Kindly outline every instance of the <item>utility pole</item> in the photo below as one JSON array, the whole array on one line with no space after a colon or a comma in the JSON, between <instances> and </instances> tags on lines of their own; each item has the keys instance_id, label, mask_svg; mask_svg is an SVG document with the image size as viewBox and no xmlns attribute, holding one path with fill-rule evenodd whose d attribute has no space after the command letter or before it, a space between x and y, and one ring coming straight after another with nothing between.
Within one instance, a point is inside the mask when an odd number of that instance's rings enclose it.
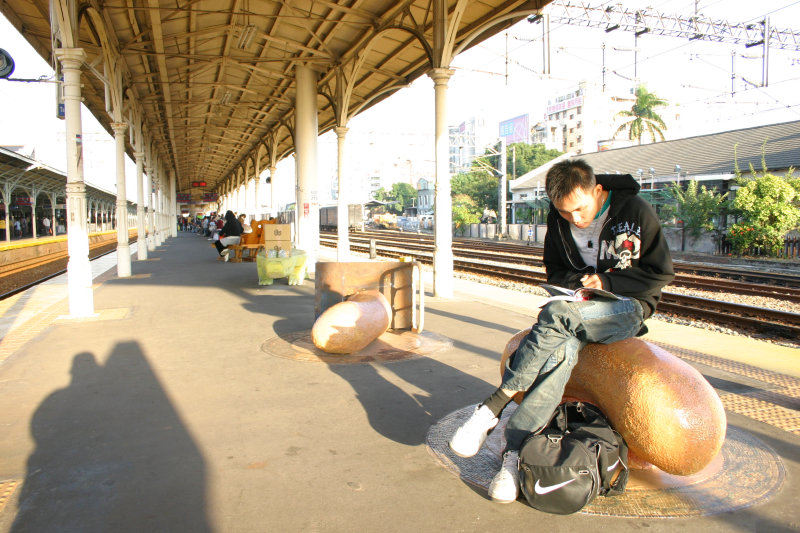
<instances>
[{"instance_id":1,"label":"utility pole","mask_svg":"<svg viewBox=\"0 0 800 533\"><path fill-rule=\"evenodd\" d=\"M505 138L500 138L500 166L499 164L500 179L498 200L498 204L500 221L500 237L504 238L507 233L506 195L507 185L506 143Z\"/></svg>"},{"instance_id":2,"label":"utility pole","mask_svg":"<svg viewBox=\"0 0 800 533\"><path fill-rule=\"evenodd\" d=\"M762 87L768 87L768 74L769 52L769 38L770 30L769 17L765 17L763 24L763 42L762 65Z\"/></svg>"},{"instance_id":3,"label":"utility pole","mask_svg":"<svg viewBox=\"0 0 800 533\"><path fill-rule=\"evenodd\" d=\"M516 156L515 151L516 146L512 144L512 179L516 179Z\"/></svg>"},{"instance_id":4,"label":"utility pole","mask_svg":"<svg viewBox=\"0 0 800 533\"><path fill-rule=\"evenodd\" d=\"M505 34L505 85L508 86L509 74L509 62L508 43L509 35L507 31Z\"/></svg>"}]
</instances>

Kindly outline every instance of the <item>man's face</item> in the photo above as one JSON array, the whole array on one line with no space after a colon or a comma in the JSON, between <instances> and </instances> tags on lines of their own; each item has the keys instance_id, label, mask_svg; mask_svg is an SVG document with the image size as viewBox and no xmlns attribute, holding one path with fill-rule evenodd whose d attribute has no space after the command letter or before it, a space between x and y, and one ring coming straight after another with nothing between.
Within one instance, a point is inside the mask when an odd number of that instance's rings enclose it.
<instances>
[{"instance_id":1,"label":"man's face","mask_svg":"<svg viewBox=\"0 0 800 533\"><path fill-rule=\"evenodd\" d=\"M602 206L603 190L601 184L596 184L593 188L587 191L580 187L575 188L572 193L558 202L553 202L560 215L569 222L579 228L584 229L589 226Z\"/></svg>"}]
</instances>

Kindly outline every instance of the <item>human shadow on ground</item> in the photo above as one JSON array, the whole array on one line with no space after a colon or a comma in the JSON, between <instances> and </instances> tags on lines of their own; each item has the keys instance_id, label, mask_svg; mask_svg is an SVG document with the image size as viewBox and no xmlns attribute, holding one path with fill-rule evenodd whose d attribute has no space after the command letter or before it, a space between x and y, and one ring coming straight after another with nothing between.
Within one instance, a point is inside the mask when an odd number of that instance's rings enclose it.
<instances>
[{"instance_id":1,"label":"human shadow on ground","mask_svg":"<svg viewBox=\"0 0 800 533\"><path fill-rule=\"evenodd\" d=\"M11 532L178 531L211 532L206 509L206 467L201 453L148 363L137 342L119 343L102 366L92 353L84 352L73 356L70 385L50 393L33 414L31 429L36 448L28 460L26 477L20 494L18 511Z\"/></svg>"}]
</instances>

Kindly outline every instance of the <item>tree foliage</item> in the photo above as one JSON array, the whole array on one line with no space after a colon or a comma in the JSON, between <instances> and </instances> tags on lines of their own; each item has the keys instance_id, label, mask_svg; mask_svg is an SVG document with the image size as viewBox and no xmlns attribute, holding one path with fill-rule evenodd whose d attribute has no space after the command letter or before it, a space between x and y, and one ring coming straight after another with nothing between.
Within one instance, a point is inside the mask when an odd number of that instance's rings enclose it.
<instances>
[{"instance_id":1,"label":"tree foliage","mask_svg":"<svg viewBox=\"0 0 800 533\"><path fill-rule=\"evenodd\" d=\"M636 140L641 145L642 136L647 133L655 143L658 136L662 141L666 139L663 132L667 128L662 118L655 112L655 108L667 106L667 101L646 90L645 86L641 85L636 89L636 100L631 109L619 112L616 116L622 118L623 122L615 132L613 136L627 130L630 141Z\"/></svg>"},{"instance_id":2,"label":"tree foliage","mask_svg":"<svg viewBox=\"0 0 800 533\"><path fill-rule=\"evenodd\" d=\"M751 179L747 179L737 192L733 206L741 216L740 221L730 227L728 236L735 253L742 254L752 247L760 247L771 255L778 255L781 251L786 232L797 227L800 222L800 209L797 204L798 193L790 173L788 179L771 174L765 170Z\"/></svg>"},{"instance_id":3,"label":"tree foliage","mask_svg":"<svg viewBox=\"0 0 800 533\"><path fill-rule=\"evenodd\" d=\"M463 235L469 224L475 223L479 222L482 209L477 206L472 198L465 194L457 194L452 199L452 217L456 232Z\"/></svg>"},{"instance_id":4,"label":"tree foliage","mask_svg":"<svg viewBox=\"0 0 800 533\"><path fill-rule=\"evenodd\" d=\"M714 229L713 220L714 216L718 214L720 209L727 197L727 193L721 195L713 191L709 191L705 186L698 187L696 180L690 180L685 189L675 183L669 187L668 192L677 201L677 209L675 215L682 220L683 227L687 229L692 237L696 238L700 236L702 232Z\"/></svg>"},{"instance_id":5,"label":"tree foliage","mask_svg":"<svg viewBox=\"0 0 800 533\"><path fill-rule=\"evenodd\" d=\"M486 150L485 154L475 159L470 172L456 174L451 180L452 198L461 195L465 195L472 199L476 208L481 212L485 209L497 209L498 205L499 185L499 177L492 169L499 171L499 154L493 153L497 151L491 148ZM506 172L508 181L541 166L563 154L557 150L546 149L542 144L530 145L523 143L515 143L506 150L507 162ZM515 166L516 174L512 175ZM512 164L515 157L516 165Z\"/></svg>"},{"instance_id":6,"label":"tree foliage","mask_svg":"<svg viewBox=\"0 0 800 533\"><path fill-rule=\"evenodd\" d=\"M375 192L374 196L376 200L387 202L395 202L387 206L387 211L398 214L402 214L405 208L414 205L417 198L417 190L408 183L399 182L393 184L391 190L389 191L382 187Z\"/></svg>"},{"instance_id":7,"label":"tree foliage","mask_svg":"<svg viewBox=\"0 0 800 533\"><path fill-rule=\"evenodd\" d=\"M490 175L487 171L475 171L457 174L451 180L451 194L454 203L457 196L466 196L471 199L473 204L478 212L482 212L484 208L496 209L498 204L499 179Z\"/></svg>"},{"instance_id":8,"label":"tree foliage","mask_svg":"<svg viewBox=\"0 0 800 533\"><path fill-rule=\"evenodd\" d=\"M539 167L563 154L562 152L552 149L548 149L542 144L535 144L531 145L523 143L515 143L507 147L507 172L509 179L514 179L523 175Z\"/></svg>"},{"instance_id":9,"label":"tree foliage","mask_svg":"<svg viewBox=\"0 0 800 533\"><path fill-rule=\"evenodd\" d=\"M506 173L508 179L514 179L534 169L539 167L564 153L557 150L548 149L542 144L529 144L520 142L512 144L506 147ZM491 175L490 168L500 170L500 156L496 147L487 148L484 155L477 158L472 164L473 170L479 170L484 171Z\"/></svg>"}]
</instances>

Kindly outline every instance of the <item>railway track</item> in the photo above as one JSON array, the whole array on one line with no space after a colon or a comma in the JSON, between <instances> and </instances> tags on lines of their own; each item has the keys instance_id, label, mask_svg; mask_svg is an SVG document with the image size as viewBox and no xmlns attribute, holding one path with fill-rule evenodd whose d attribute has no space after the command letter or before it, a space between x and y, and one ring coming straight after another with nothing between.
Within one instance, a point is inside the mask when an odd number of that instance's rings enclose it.
<instances>
[{"instance_id":1,"label":"railway track","mask_svg":"<svg viewBox=\"0 0 800 533\"><path fill-rule=\"evenodd\" d=\"M744 295L776 298L792 302L800 302L800 276L774 272L745 271L725 266L698 265L686 262L674 261L676 278L671 285L709 292L731 293ZM455 239L453 243L453 252L457 257L479 261L492 260L503 263L522 265L534 268L543 268L542 248L508 243L496 243L466 239ZM409 236L401 234L399 238L395 238L383 232L375 232L362 235L356 234L350 235L351 242L362 244L374 239L378 246L395 247L400 243L407 244L422 251L433 252L433 240L428 236ZM324 237L332 237L336 233L327 233Z\"/></svg>"},{"instance_id":2,"label":"railway track","mask_svg":"<svg viewBox=\"0 0 800 533\"><path fill-rule=\"evenodd\" d=\"M763 334L793 339L800 338L800 314L674 293L666 290L658 309L660 313L692 318ZM458 271L535 286L546 281L541 256L541 248L512 244L453 239L454 268ZM748 271L743 272L731 267L718 268L702 266L696 269L689 263L676 264L676 280L673 285L706 291L763 296L792 301L800 301L800 277L788 275L776 276L770 273ZM394 235L388 232L361 234L350 234L351 250L359 252L369 252L371 239L375 241L378 255L390 257L410 256L424 264L432 264L433 239L426 235ZM321 245L336 247L335 233L322 233ZM758 283L753 279L766 279L776 282L781 285ZM708 273L711 277L698 275L699 271Z\"/></svg>"},{"instance_id":3,"label":"railway track","mask_svg":"<svg viewBox=\"0 0 800 533\"><path fill-rule=\"evenodd\" d=\"M24 266L16 264L13 269L0 273L0 301L66 272L66 266L68 258L67 252L57 252L42 257L26 260ZM117 243L115 239L91 244L89 250L89 259L93 260L116 251ZM135 236L128 242L133 243L138 241Z\"/></svg>"}]
</instances>

